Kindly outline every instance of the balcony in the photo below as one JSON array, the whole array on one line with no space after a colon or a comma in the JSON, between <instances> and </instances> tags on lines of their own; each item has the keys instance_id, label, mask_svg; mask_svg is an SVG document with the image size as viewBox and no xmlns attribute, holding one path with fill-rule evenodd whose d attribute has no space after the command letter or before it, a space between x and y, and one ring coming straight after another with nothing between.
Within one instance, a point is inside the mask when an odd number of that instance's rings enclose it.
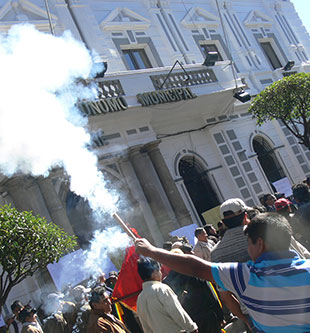
<instances>
[{"instance_id":1,"label":"balcony","mask_svg":"<svg viewBox=\"0 0 310 333\"><path fill-rule=\"evenodd\" d=\"M164 67L114 73L107 73L104 78L96 80L99 86L100 98L122 97L126 99L128 107L140 106L137 100L137 95L149 92L168 89L181 88L190 88L194 95L199 96L207 95L213 93L235 89L236 85L242 86L241 79L234 80L233 74L228 61L221 61L211 68L207 68L201 65L184 65L187 75L181 68L177 67L173 70L166 82L163 84L171 68L172 67Z\"/></svg>"}]
</instances>

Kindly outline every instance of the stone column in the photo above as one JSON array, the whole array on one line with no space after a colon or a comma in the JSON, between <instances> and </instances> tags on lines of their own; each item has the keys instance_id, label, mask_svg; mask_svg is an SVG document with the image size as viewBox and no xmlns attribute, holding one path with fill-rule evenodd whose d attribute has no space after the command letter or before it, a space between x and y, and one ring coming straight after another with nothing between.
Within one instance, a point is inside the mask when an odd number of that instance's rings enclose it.
<instances>
[{"instance_id":1,"label":"stone column","mask_svg":"<svg viewBox=\"0 0 310 333\"><path fill-rule=\"evenodd\" d=\"M146 144L143 148L149 155L156 171L170 203L173 209L179 224L182 227L193 223L187 207L186 207L173 179L165 161L158 147L161 141L159 140Z\"/></svg>"},{"instance_id":2,"label":"stone column","mask_svg":"<svg viewBox=\"0 0 310 333\"><path fill-rule=\"evenodd\" d=\"M126 155L123 155L119 161L119 166L121 171L124 176L130 190L130 192L133 197L139 205L140 210L145 222L149 235L144 235L144 237L149 238L150 235L153 240L156 246L162 246L164 240L159 229L151 209L147 201L141 186L131 163Z\"/></svg>"},{"instance_id":3,"label":"stone column","mask_svg":"<svg viewBox=\"0 0 310 333\"><path fill-rule=\"evenodd\" d=\"M35 178L27 176L22 176L18 177L14 177L6 182L7 191L12 199L14 204L15 208L20 211L32 211L35 215L39 215L46 218L47 220L51 220L51 218L48 211Z\"/></svg>"},{"instance_id":4,"label":"stone column","mask_svg":"<svg viewBox=\"0 0 310 333\"><path fill-rule=\"evenodd\" d=\"M129 149L129 159L131 162L149 205L156 220L159 228L164 238L167 239L169 232L178 228L179 227L168 199L160 181L148 154L141 151L142 146L140 145Z\"/></svg>"},{"instance_id":5,"label":"stone column","mask_svg":"<svg viewBox=\"0 0 310 333\"><path fill-rule=\"evenodd\" d=\"M60 227L66 232L71 235L74 235L74 233L68 217L59 197L58 196L54 186L50 178L45 178L41 177L37 179L40 190L44 199L52 221Z\"/></svg>"}]
</instances>

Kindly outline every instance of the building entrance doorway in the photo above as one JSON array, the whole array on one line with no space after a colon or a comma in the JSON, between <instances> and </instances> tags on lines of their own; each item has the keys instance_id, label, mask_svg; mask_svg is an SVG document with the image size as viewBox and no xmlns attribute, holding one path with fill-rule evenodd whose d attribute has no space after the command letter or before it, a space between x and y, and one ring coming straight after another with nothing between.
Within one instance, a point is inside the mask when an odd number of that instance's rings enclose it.
<instances>
[{"instance_id":1,"label":"building entrance doorway","mask_svg":"<svg viewBox=\"0 0 310 333\"><path fill-rule=\"evenodd\" d=\"M287 176L284 172L273 149L267 140L260 136L256 136L253 140L253 148L257 156L261 166L268 180L271 184Z\"/></svg>"},{"instance_id":2,"label":"building entrance doorway","mask_svg":"<svg viewBox=\"0 0 310 333\"><path fill-rule=\"evenodd\" d=\"M219 205L220 203L218 199L217 195L211 185L207 172L203 167L201 163L193 156L189 157L185 157L181 159L178 166L179 172L184 181L184 183L194 205L196 210L197 211L202 222L205 223L205 222L202 216L202 213Z\"/></svg>"}]
</instances>

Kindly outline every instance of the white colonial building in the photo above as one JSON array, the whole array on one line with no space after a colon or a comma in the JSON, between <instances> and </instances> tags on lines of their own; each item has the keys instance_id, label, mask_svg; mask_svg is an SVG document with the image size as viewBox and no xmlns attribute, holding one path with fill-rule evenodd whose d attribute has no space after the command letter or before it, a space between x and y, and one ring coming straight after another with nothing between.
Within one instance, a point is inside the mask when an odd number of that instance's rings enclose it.
<instances>
[{"instance_id":1,"label":"white colonial building","mask_svg":"<svg viewBox=\"0 0 310 333\"><path fill-rule=\"evenodd\" d=\"M300 182L310 173L310 152L303 148L281 123L274 121L259 127L248 112L249 102L243 103L232 96L242 88L253 97L274 81L296 72L310 72L310 39L290 0L205 0L201 1L151 0L122 1L110 0L48 0L50 19L43 1L33 0L0 0L0 31L5 32L14 24L27 21L35 25L38 30L59 35L68 29L91 50L96 50L102 60L107 62L108 68L104 78L96 79L101 90L97 101L81 103L80 109L88 115L91 131L103 131L94 140L101 170L117 187L132 210L122 213L141 234L160 246L171 231L191 223L202 224L202 213L216 207L227 198L240 197L249 205L259 204L259 197L274 190L275 186L284 179L289 184ZM62 170L52 172L49 178L16 177L9 179L3 177L0 186L0 204L11 203L19 210L31 210L46 217L69 232L78 234L82 247L89 240L92 230L92 222L89 209L82 200L69 191L68 183L63 180ZM48 272L39 272L35 278L26 280L20 288L16 288L8 302L17 297L26 302L49 281ZM208 52L218 52L218 61L214 64L202 65ZM294 61L294 65L289 71L282 69L290 61Z\"/></svg>"}]
</instances>

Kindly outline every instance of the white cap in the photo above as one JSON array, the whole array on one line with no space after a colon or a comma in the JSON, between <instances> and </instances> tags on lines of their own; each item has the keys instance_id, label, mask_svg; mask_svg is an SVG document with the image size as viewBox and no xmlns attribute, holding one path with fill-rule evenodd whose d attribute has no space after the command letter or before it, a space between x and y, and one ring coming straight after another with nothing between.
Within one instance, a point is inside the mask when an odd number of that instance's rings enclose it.
<instances>
[{"instance_id":1,"label":"white cap","mask_svg":"<svg viewBox=\"0 0 310 333\"><path fill-rule=\"evenodd\" d=\"M226 200L220 207L220 215L222 219L232 218L232 217L240 215L242 213L248 209L250 208L244 203L244 201L238 198L234 198L232 199Z\"/></svg>"}]
</instances>

